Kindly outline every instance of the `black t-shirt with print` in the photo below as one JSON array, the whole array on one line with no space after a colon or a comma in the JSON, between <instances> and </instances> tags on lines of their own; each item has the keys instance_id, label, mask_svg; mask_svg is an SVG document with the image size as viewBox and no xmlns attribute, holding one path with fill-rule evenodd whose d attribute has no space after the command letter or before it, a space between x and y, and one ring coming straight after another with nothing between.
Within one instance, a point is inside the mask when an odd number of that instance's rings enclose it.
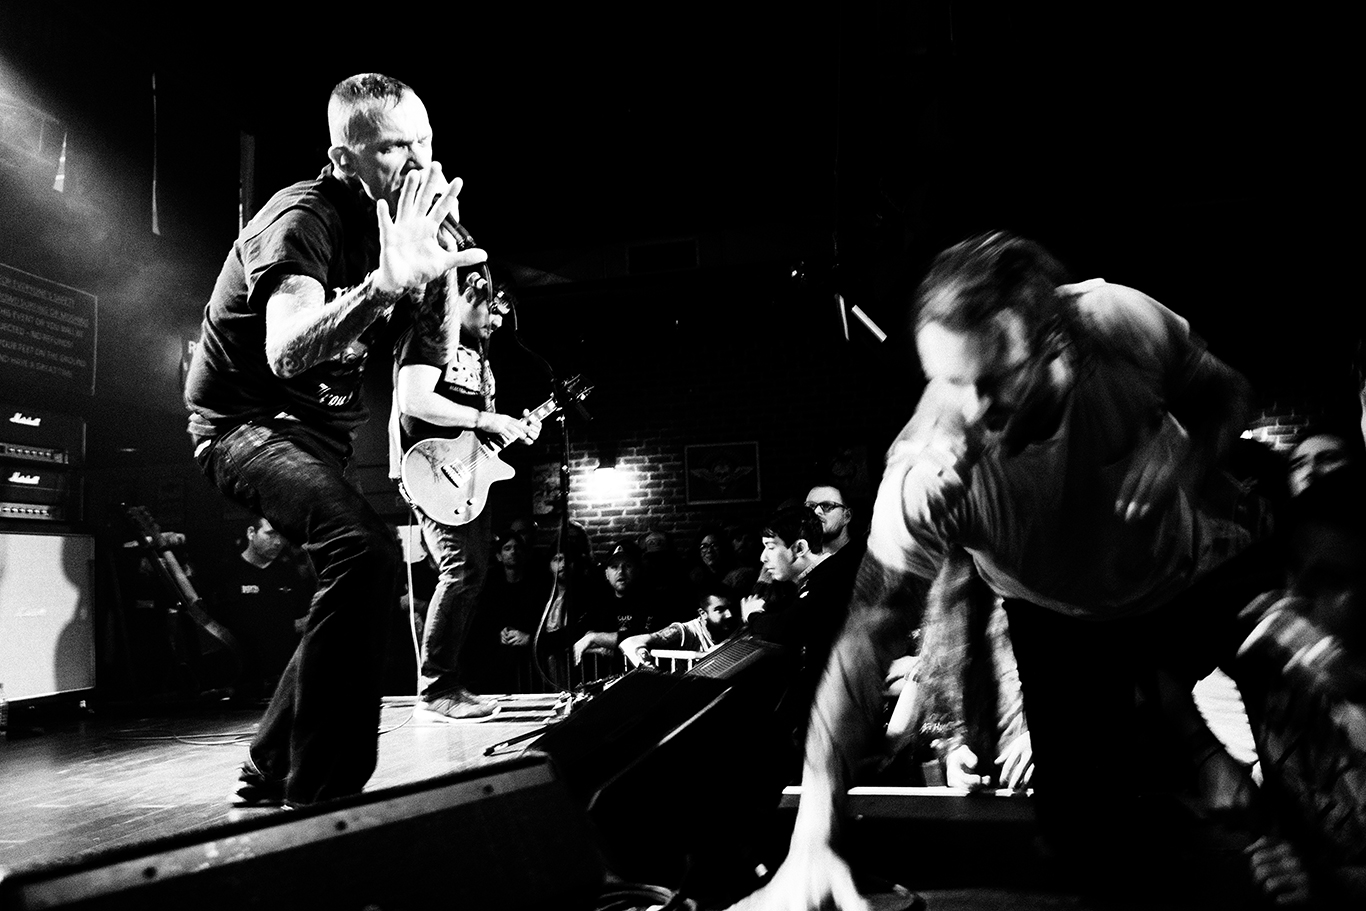
<instances>
[{"instance_id":1,"label":"black t-shirt with print","mask_svg":"<svg viewBox=\"0 0 1366 911\"><path fill-rule=\"evenodd\" d=\"M371 348L383 342L387 321L377 320L342 356L287 380L273 374L265 356L266 306L270 295L286 275L306 275L322 283L330 302L341 291L357 286L378 263L378 236L373 202L359 189L334 178L328 168L313 180L297 183L278 192L244 228L225 261L204 314L200 341L186 382L185 401L191 412L189 430L196 443L249 421L290 414L330 449L348 456L354 429L367 418L361 392L362 369Z\"/></svg>"},{"instance_id":2,"label":"black t-shirt with print","mask_svg":"<svg viewBox=\"0 0 1366 911\"><path fill-rule=\"evenodd\" d=\"M421 320L406 326L396 343L394 363L396 389L398 371L406 366L423 365L440 369L440 376L434 389L436 393L454 402L481 410L495 410L494 395L495 386L492 371L478 351L463 345L457 348L453 361L449 363L442 342L431 333L420 331ZM452 438L464 431L459 428L435 425L409 415L399 413L400 443L405 452L417 441L430 438Z\"/></svg>"}]
</instances>

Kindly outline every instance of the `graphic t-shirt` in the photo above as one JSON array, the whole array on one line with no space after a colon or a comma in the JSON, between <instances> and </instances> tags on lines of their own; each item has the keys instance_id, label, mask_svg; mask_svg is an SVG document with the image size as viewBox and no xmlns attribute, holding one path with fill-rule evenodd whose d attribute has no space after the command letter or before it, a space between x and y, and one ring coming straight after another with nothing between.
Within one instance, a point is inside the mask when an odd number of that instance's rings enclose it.
<instances>
[{"instance_id":1,"label":"graphic t-shirt","mask_svg":"<svg viewBox=\"0 0 1366 911\"><path fill-rule=\"evenodd\" d=\"M353 431L367 416L361 393L362 369L369 353L387 331L386 321L378 320L338 357L285 380L271 372L265 352L267 302L282 278L292 274L309 276L324 286L329 303L342 291L360 284L377 263L378 240L373 203L360 191L336 179L327 168L317 178L292 185L276 194L242 231L225 260L204 313L200 340L186 382L185 401L191 413L189 430L196 443L250 421L286 415L302 423L320 441L344 457L349 454Z\"/></svg>"},{"instance_id":2,"label":"graphic t-shirt","mask_svg":"<svg viewBox=\"0 0 1366 911\"><path fill-rule=\"evenodd\" d=\"M433 391L454 402L486 411L495 410L495 383L492 372L478 351L462 344L458 346L449 361L440 341L421 331L414 325L406 329L396 345L395 364L395 386L397 386L397 372L406 366L418 365L436 367L442 372ZM409 415L398 413L400 444L404 452L417 441L434 437L451 438L460 433L462 429L435 425Z\"/></svg>"}]
</instances>

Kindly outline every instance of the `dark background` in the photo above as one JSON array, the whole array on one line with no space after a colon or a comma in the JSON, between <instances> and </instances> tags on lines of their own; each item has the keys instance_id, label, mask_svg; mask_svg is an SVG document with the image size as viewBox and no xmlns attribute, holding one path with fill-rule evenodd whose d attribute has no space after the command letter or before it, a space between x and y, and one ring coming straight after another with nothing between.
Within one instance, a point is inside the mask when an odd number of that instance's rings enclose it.
<instances>
[{"instance_id":1,"label":"dark background","mask_svg":"<svg viewBox=\"0 0 1366 911\"><path fill-rule=\"evenodd\" d=\"M88 420L90 475L126 492L129 479L188 463L179 393L180 360L237 226L240 189L258 205L281 185L314 175L326 159L326 94L339 79L364 70L384 71L411 84L430 108L439 160L466 181L461 215L499 269L521 286L520 337L564 374L585 369L595 381L596 436L622 437L662 405L643 396L665 373L686 398L703 396L746 414L742 428L688 443L760 438L773 424L856 438L873 460L913 405L920 371L901 331L907 299L933 252L973 232L1002 226L1043 240L1082 278L1097 276L1143 289L1187 317L1215 351L1251 377L1264 404L1289 396L1338 396L1360 331L1357 253L1359 77L1344 13L1228 5L864 2L830 5L612 5L311 9L281 3L195 13L182 6L119 8L65 2L0 4L0 77L10 96L44 111L68 138L67 192L51 192L51 170L25 161L0 168L0 261L100 296L98 380L94 397L10 390ZM831 300L836 289L893 334L882 346L856 326L845 342ZM505 402L533 404L544 396L543 380L530 369L504 371ZM358 441L361 464L378 461L383 429ZM377 402L386 408L387 367L373 372ZM153 160L161 234L151 233ZM255 144L253 168L241 168L243 134Z\"/></svg>"}]
</instances>

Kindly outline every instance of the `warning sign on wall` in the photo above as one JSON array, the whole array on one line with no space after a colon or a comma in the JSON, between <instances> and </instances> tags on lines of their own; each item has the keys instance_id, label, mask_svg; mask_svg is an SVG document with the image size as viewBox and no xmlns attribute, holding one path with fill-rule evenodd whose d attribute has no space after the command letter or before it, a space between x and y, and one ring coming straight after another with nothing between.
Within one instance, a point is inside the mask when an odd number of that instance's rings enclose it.
<instances>
[{"instance_id":1,"label":"warning sign on wall","mask_svg":"<svg viewBox=\"0 0 1366 911\"><path fill-rule=\"evenodd\" d=\"M22 389L31 384L35 388L60 389L94 395L97 301L94 295L0 264L0 376Z\"/></svg>"}]
</instances>

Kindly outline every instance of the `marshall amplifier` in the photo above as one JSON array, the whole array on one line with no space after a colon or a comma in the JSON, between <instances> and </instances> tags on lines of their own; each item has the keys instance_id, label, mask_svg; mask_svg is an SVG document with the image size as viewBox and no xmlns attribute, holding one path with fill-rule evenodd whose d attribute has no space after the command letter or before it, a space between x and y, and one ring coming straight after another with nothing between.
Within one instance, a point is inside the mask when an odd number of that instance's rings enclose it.
<instances>
[{"instance_id":1,"label":"marshall amplifier","mask_svg":"<svg viewBox=\"0 0 1366 911\"><path fill-rule=\"evenodd\" d=\"M79 466L83 463L86 430L84 420L76 416L0 401L0 460L8 461L15 460L72 466Z\"/></svg>"},{"instance_id":2,"label":"marshall amplifier","mask_svg":"<svg viewBox=\"0 0 1366 911\"><path fill-rule=\"evenodd\" d=\"M69 464L70 458L65 449L34 446L0 441L0 460L65 466Z\"/></svg>"},{"instance_id":3,"label":"marshall amplifier","mask_svg":"<svg viewBox=\"0 0 1366 911\"><path fill-rule=\"evenodd\" d=\"M15 520L23 521L78 522L81 517L82 488L80 468L85 460L85 420L71 415L0 401L0 522Z\"/></svg>"},{"instance_id":4,"label":"marshall amplifier","mask_svg":"<svg viewBox=\"0 0 1366 911\"><path fill-rule=\"evenodd\" d=\"M31 520L65 522L69 515L74 515L72 499L73 481L67 449L0 441L0 520Z\"/></svg>"},{"instance_id":5,"label":"marshall amplifier","mask_svg":"<svg viewBox=\"0 0 1366 911\"><path fill-rule=\"evenodd\" d=\"M67 501L70 487L70 477L68 472L41 465L20 464L11 462L0 462L0 501L16 503L43 504L62 504Z\"/></svg>"},{"instance_id":6,"label":"marshall amplifier","mask_svg":"<svg viewBox=\"0 0 1366 911\"><path fill-rule=\"evenodd\" d=\"M8 501L0 501L0 520L36 520L41 521L64 522L68 519L66 508L63 504L42 504L20 503Z\"/></svg>"}]
</instances>

